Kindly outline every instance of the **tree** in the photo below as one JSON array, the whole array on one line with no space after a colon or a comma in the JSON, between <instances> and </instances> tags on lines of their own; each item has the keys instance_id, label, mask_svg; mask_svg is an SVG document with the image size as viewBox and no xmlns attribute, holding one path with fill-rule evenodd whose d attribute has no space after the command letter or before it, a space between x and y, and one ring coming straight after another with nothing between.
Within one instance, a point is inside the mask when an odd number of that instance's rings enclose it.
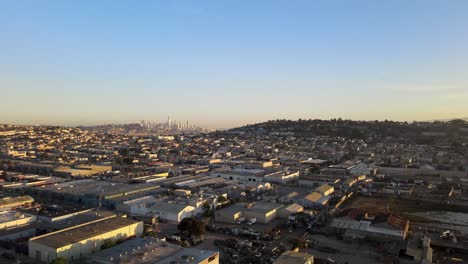
<instances>
[{"instance_id":1,"label":"tree","mask_svg":"<svg viewBox=\"0 0 468 264\"><path fill-rule=\"evenodd\" d=\"M296 237L298 238L293 238L289 241L293 246L295 248L301 249L305 248L306 244L306 241L302 238Z\"/></svg>"},{"instance_id":2,"label":"tree","mask_svg":"<svg viewBox=\"0 0 468 264\"><path fill-rule=\"evenodd\" d=\"M206 201L203 205L204 211L203 216L205 217L209 217L211 214L211 207L210 203Z\"/></svg>"},{"instance_id":3,"label":"tree","mask_svg":"<svg viewBox=\"0 0 468 264\"><path fill-rule=\"evenodd\" d=\"M205 233L205 226L204 222L193 217L188 217L190 218L185 218L180 222L178 226L178 230L185 234L189 236L195 236L202 237Z\"/></svg>"},{"instance_id":4,"label":"tree","mask_svg":"<svg viewBox=\"0 0 468 264\"><path fill-rule=\"evenodd\" d=\"M59 257L55 259L50 262L50 264L68 264L68 261L63 257Z\"/></svg>"}]
</instances>

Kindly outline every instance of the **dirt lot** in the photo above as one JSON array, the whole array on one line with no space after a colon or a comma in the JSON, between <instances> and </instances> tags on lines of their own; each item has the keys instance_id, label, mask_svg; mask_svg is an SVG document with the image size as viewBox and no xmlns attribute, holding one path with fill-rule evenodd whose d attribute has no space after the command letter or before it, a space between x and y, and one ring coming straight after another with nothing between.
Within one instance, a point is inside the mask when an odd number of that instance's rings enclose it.
<instances>
[{"instance_id":1,"label":"dirt lot","mask_svg":"<svg viewBox=\"0 0 468 264\"><path fill-rule=\"evenodd\" d=\"M374 247L363 243L351 243L333 238L333 237L321 235L311 235L309 238L314 240L318 242L318 247L327 247L332 248L338 251L335 253L328 253L321 251L316 248L307 249L307 253L314 255L317 258L334 260L337 263L360 264L382 263L382 259L384 255L380 252ZM409 264L413 261L409 262L399 259L399 263L404 264Z\"/></svg>"},{"instance_id":2,"label":"dirt lot","mask_svg":"<svg viewBox=\"0 0 468 264\"><path fill-rule=\"evenodd\" d=\"M411 213L429 211L452 211L454 212L465 211L465 209L457 208L453 206L449 206L441 204L433 203L423 201L409 200L396 197L375 197L377 196L369 197L361 196L357 196L345 202L343 206L343 210L354 208L356 208L373 215L383 214L387 214L389 212L395 214Z\"/></svg>"}]
</instances>

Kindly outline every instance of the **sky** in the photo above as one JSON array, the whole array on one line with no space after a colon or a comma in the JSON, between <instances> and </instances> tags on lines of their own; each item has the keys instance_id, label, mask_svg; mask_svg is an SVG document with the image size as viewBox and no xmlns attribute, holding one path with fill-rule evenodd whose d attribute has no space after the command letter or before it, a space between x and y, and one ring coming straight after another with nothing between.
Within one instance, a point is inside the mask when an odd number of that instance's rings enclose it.
<instances>
[{"instance_id":1,"label":"sky","mask_svg":"<svg viewBox=\"0 0 468 264\"><path fill-rule=\"evenodd\" d=\"M226 128L274 119L344 118L362 120L426 120L468 117L468 0L395 0L389 1L361 0L289 0L137 1L93 0L71 1L1 0L0 7L0 123L31 124L82 125L132 122L143 120L164 122L169 114L173 119L188 120L208 128Z\"/></svg>"}]
</instances>

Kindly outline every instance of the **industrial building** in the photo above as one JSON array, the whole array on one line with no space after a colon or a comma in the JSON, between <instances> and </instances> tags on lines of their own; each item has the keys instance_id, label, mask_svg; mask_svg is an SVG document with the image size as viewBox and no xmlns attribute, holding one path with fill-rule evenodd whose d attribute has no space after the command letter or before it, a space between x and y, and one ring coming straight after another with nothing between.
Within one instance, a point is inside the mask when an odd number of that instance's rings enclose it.
<instances>
[{"instance_id":1,"label":"industrial building","mask_svg":"<svg viewBox=\"0 0 468 264\"><path fill-rule=\"evenodd\" d=\"M24 196L8 197L7 197L0 199L0 211L7 210L8 210L15 207L23 205L30 204L34 202L34 200L31 196L25 195Z\"/></svg>"},{"instance_id":2,"label":"industrial building","mask_svg":"<svg viewBox=\"0 0 468 264\"><path fill-rule=\"evenodd\" d=\"M68 262L77 261L81 259L85 256L100 250L102 245L107 242L114 242L121 239L126 239L141 235L143 232L143 222L136 221L120 217L111 216L107 218L102 219L54 232L32 238L29 241L29 256L37 261L40 261L48 263L57 258L61 257L65 258Z\"/></svg>"},{"instance_id":3,"label":"industrial building","mask_svg":"<svg viewBox=\"0 0 468 264\"><path fill-rule=\"evenodd\" d=\"M227 223L235 223L238 218L242 217L251 218L249 219L256 218L256 222L263 223L267 223L276 218L278 211L282 206L281 204L272 203L266 202L256 202L254 203L249 203L245 204L241 203L230 206L222 209L215 212L215 217L217 221Z\"/></svg>"},{"instance_id":4,"label":"industrial building","mask_svg":"<svg viewBox=\"0 0 468 264\"><path fill-rule=\"evenodd\" d=\"M101 174L107 172L112 171L112 166L96 165L78 165L74 167L62 166L54 169L54 173L58 176L71 178L82 177L89 177Z\"/></svg>"},{"instance_id":5,"label":"industrial building","mask_svg":"<svg viewBox=\"0 0 468 264\"><path fill-rule=\"evenodd\" d=\"M304 207L298 204L294 203L293 204L287 205L286 205L279 210L278 211L278 217L285 218L287 218L292 214L300 213L304 211Z\"/></svg>"},{"instance_id":6,"label":"industrial building","mask_svg":"<svg viewBox=\"0 0 468 264\"><path fill-rule=\"evenodd\" d=\"M141 183L137 184L117 183L106 181L99 181L92 179L86 179L84 180L78 180L39 187L34 187L30 190L33 194L37 194L44 196L61 200L66 200L80 203L89 206L96 206L100 204L113 208L118 203L132 198L132 195L136 195L140 197L144 195L159 193L165 191L156 184L152 183Z\"/></svg>"},{"instance_id":7,"label":"industrial building","mask_svg":"<svg viewBox=\"0 0 468 264\"><path fill-rule=\"evenodd\" d=\"M183 247L150 237L140 238L138 237L115 246L96 253L90 256L85 263L100 264L112 264L116 263L125 264L154 264L177 263L206 264L219 264L219 253L217 252L192 248L183 248Z\"/></svg>"},{"instance_id":8,"label":"industrial building","mask_svg":"<svg viewBox=\"0 0 468 264\"><path fill-rule=\"evenodd\" d=\"M233 204L235 205L232 205L222 209L216 210L215 215L215 219L220 222L234 224L238 218L243 217L244 206L242 206L238 204Z\"/></svg>"},{"instance_id":9,"label":"industrial building","mask_svg":"<svg viewBox=\"0 0 468 264\"><path fill-rule=\"evenodd\" d=\"M217 171L212 171L211 176L215 177L219 177L223 178L227 180L232 180L244 182L245 181L261 182L264 181L265 171L266 170L258 169L231 169L233 170Z\"/></svg>"},{"instance_id":10,"label":"industrial building","mask_svg":"<svg viewBox=\"0 0 468 264\"><path fill-rule=\"evenodd\" d=\"M179 203L170 203L165 201L159 200L152 196L143 197L127 201L117 205L115 210L137 216L156 216L163 220L176 222L180 222L184 218L192 216L198 212L195 207L191 206L187 204Z\"/></svg>"},{"instance_id":11,"label":"industrial building","mask_svg":"<svg viewBox=\"0 0 468 264\"><path fill-rule=\"evenodd\" d=\"M313 264L314 262L314 256L313 256L309 254L300 252L292 251L286 251L277 258L273 263L274 264Z\"/></svg>"},{"instance_id":12,"label":"industrial building","mask_svg":"<svg viewBox=\"0 0 468 264\"><path fill-rule=\"evenodd\" d=\"M36 221L36 216L18 212L16 211L2 211L4 212L0 212L0 230L14 228L26 225L35 221Z\"/></svg>"}]
</instances>

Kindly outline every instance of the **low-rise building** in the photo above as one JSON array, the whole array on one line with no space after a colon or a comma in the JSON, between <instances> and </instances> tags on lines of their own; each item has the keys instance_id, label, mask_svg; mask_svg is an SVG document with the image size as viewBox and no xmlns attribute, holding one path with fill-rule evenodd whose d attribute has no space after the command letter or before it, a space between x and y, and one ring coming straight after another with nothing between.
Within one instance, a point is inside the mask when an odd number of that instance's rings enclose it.
<instances>
[{"instance_id":1,"label":"low-rise building","mask_svg":"<svg viewBox=\"0 0 468 264\"><path fill-rule=\"evenodd\" d=\"M127 241L115 246L96 253L89 257L87 263L98 264L112 264L116 263L125 264L159 264L180 263L203 264L219 264L219 253L217 252L192 248L183 248L183 247L150 237L146 237L144 238L137 238Z\"/></svg>"},{"instance_id":2,"label":"low-rise building","mask_svg":"<svg viewBox=\"0 0 468 264\"><path fill-rule=\"evenodd\" d=\"M299 178L299 171L291 171L293 172L287 171L277 171L279 172L270 173L265 175L264 180L268 182L277 183L283 183L281 184L297 181Z\"/></svg>"},{"instance_id":3,"label":"low-rise building","mask_svg":"<svg viewBox=\"0 0 468 264\"><path fill-rule=\"evenodd\" d=\"M88 223L50 233L40 236L34 237L29 240L29 256L37 261L40 261L48 263L57 258L61 257L65 258L68 262L78 261L87 255L99 251L104 243L138 236L143 233L143 223L125 218L112 216L112 217L101 219Z\"/></svg>"},{"instance_id":4,"label":"low-rise building","mask_svg":"<svg viewBox=\"0 0 468 264\"><path fill-rule=\"evenodd\" d=\"M255 218L257 222L262 223L267 223L276 218L278 210L283 206L275 203L263 202L256 202L254 203L241 203L230 206L222 209L215 212L215 217L217 221L228 223L235 223L237 219L241 217L245 217L250 219Z\"/></svg>"},{"instance_id":5,"label":"low-rise building","mask_svg":"<svg viewBox=\"0 0 468 264\"><path fill-rule=\"evenodd\" d=\"M143 197L142 197L126 201L123 202L117 205L116 206L116 210L122 212L127 213L131 215L146 215L150 212L149 207L152 204L156 203L157 199L153 196L145 196Z\"/></svg>"},{"instance_id":6,"label":"low-rise building","mask_svg":"<svg viewBox=\"0 0 468 264\"><path fill-rule=\"evenodd\" d=\"M327 184L323 184L325 185L321 185L320 187L316 188L316 191L320 193L325 196L330 195L334 192L334 187Z\"/></svg>"},{"instance_id":7,"label":"low-rise building","mask_svg":"<svg viewBox=\"0 0 468 264\"><path fill-rule=\"evenodd\" d=\"M168 221L179 222L185 218L193 216L196 212L196 208L192 206L184 204L172 203L162 202L158 202L151 206L152 212L161 219Z\"/></svg>"},{"instance_id":8,"label":"low-rise building","mask_svg":"<svg viewBox=\"0 0 468 264\"><path fill-rule=\"evenodd\" d=\"M330 200L331 196L325 195L319 192L315 191L296 201L298 203L305 207L310 208L320 208L328 204L329 200Z\"/></svg>"},{"instance_id":9,"label":"low-rise building","mask_svg":"<svg viewBox=\"0 0 468 264\"><path fill-rule=\"evenodd\" d=\"M244 211L244 216L251 219L256 217L256 221L260 223L269 223L269 222L277 217L277 212L282 206L282 205L274 203L266 202L256 202L251 206L247 206L247 207Z\"/></svg>"},{"instance_id":10,"label":"low-rise building","mask_svg":"<svg viewBox=\"0 0 468 264\"><path fill-rule=\"evenodd\" d=\"M200 212L195 207L190 205L186 203L177 203L166 201L158 200L152 196L143 197L123 202L117 205L116 208L118 211L126 213L137 216L154 216L158 217L163 220L170 221L179 222L186 217L190 217Z\"/></svg>"},{"instance_id":11,"label":"low-rise building","mask_svg":"<svg viewBox=\"0 0 468 264\"><path fill-rule=\"evenodd\" d=\"M260 182L264 181L264 179L265 171L261 169L234 169L230 170L218 171L213 171L211 174L212 177L221 177L227 180L232 180L244 182L250 181L255 182Z\"/></svg>"},{"instance_id":12,"label":"low-rise building","mask_svg":"<svg viewBox=\"0 0 468 264\"><path fill-rule=\"evenodd\" d=\"M314 262L314 256L309 254L300 252L292 251L286 251L277 258L273 263L274 264L313 264Z\"/></svg>"},{"instance_id":13,"label":"low-rise building","mask_svg":"<svg viewBox=\"0 0 468 264\"><path fill-rule=\"evenodd\" d=\"M244 207L238 204L235 204L219 210L216 210L215 215L215 219L220 222L234 224L238 218L243 217L243 215Z\"/></svg>"},{"instance_id":14,"label":"low-rise building","mask_svg":"<svg viewBox=\"0 0 468 264\"><path fill-rule=\"evenodd\" d=\"M304 211L304 207L298 204L294 203L283 207L279 210L278 211L278 217L287 218L291 215L296 213L300 213Z\"/></svg>"},{"instance_id":15,"label":"low-rise building","mask_svg":"<svg viewBox=\"0 0 468 264\"><path fill-rule=\"evenodd\" d=\"M37 216L28 214L15 211L2 211L4 212L0 212L0 230L10 229L11 228L15 228L29 224L35 221L36 221L36 217Z\"/></svg>"},{"instance_id":16,"label":"low-rise building","mask_svg":"<svg viewBox=\"0 0 468 264\"><path fill-rule=\"evenodd\" d=\"M31 196L25 195L23 196L11 197L7 197L0 199L0 211L4 210L8 210L15 207L27 204L30 204L34 202L34 200Z\"/></svg>"}]
</instances>

